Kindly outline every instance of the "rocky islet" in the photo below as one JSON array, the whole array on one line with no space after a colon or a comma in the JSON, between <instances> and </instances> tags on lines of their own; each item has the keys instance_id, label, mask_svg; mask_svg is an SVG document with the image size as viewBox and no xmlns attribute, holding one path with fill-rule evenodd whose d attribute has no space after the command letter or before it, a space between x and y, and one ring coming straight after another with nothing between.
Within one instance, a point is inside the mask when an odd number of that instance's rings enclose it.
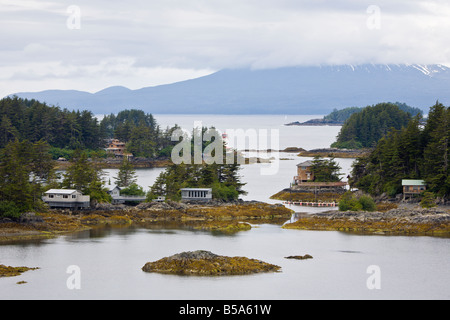
<instances>
[{"instance_id":1,"label":"rocky islet","mask_svg":"<svg viewBox=\"0 0 450 320\"><path fill-rule=\"evenodd\" d=\"M242 275L266 272L276 272L280 271L281 267L255 259L243 257L231 257L218 255L208 251L202 250L184 252L160 259L156 261L146 263L142 268L143 272L183 275L208 276Z\"/></svg>"}]
</instances>

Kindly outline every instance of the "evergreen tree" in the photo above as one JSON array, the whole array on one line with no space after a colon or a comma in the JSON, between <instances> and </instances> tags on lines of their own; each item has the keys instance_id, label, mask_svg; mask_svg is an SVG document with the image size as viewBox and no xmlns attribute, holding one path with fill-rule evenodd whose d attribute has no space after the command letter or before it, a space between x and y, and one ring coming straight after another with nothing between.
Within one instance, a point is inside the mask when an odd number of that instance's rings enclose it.
<instances>
[{"instance_id":1,"label":"evergreen tree","mask_svg":"<svg viewBox=\"0 0 450 320\"><path fill-rule=\"evenodd\" d=\"M163 172L159 175L155 182L151 187L148 195L148 199L152 199L158 196L166 196L168 199L177 200L181 199L180 188L208 187L213 189L213 197L219 199L230 201L238 198L242 194L246 193L241 189L245 184L241 182L238 175L239 165L219 164L188 165L184 164L176 165L175 164L170 166Z\"/></svg>"},{"instance_id":2,"label":"evergreen tree","mask_svg":"<svg viewBox=\"0 0 450 320\"><path fill-rule=\"evenodd\" d=\"M442 196L450 194L450 186L448 183L449 172L449 164L450 128L450 111L441 104L436 102L436 105L431 108L428 117L427 124L424 130L423 140L425 144L423 155L423 173L430 188L435 191L438 195Z\"/></svg>"},{"instance_id":3,"label":"evergreen tree","mask_svg":"<svg viewBox=\"0 0 450 320\"><path fill-rule=\"evenodd\" d=\"M3 116L0 123L0 146L4 146L10 141L14 140L19 137L18 131L17 130L12 124L9 118L5 115L3 115Z\"/></svg>"},{"instance_id":4,"label":"evergreen tree","mask_svg":"<svg viewBox=\"0 0 450 320\"><path fill-rule=\"evenodd\" d=\"M116 180L116 185L120 187L127 187L135 183L136 183L137 178L136 176L136 172L133 166L127 157L124 157L120 168L119 169L118 176L113 178Z\"/></svg>"},{"instance_id":5,"label":"evergreen tree","mask_svg":"<svg viewBox=\"0 0 450 320\"><path fill-rule=\"evenodd\" d=\"M120 194L122 195L139 196L144 196L145 194L143 188L135 183L132 183L127 187L121 190Z\"/></svg>"},{"instance_id":6,"label":"evergreen tree","mask_svg":"<svg viewBox=\"0 0 450 320\"><path fill-rule=\"evenodd\" d=\"M155 148L156 144L155 140L156 140L154 135L152 129L143 122L142 121L139 125L132 128L129 137L129 141L127 145L127 150L135 156L145 157L149 158L153 158L155 155Z\"/></svg>"},{"instance_id":7,"label":"evergreen tree","mask_svg":"<svg viewBox=\"0 0 450 320\"><path fill-rule=\"evenodd\" d=\"M341 168L333 158L327 159L323 159L317 155L312 162L311 170L314 175L314 182L336 182L341 181L340 175L339 171Z\"/></svg>"},{"instance_id":8,"label":"evergreen tree","mask_svg":"<svg viewBox=\"0 0 450 320\"><path fill-rule=\"evenodd\" d=\"M26 140L20 141L17 139L8 143L5 148L1 150L0 155L0 215L16 217L22 213L28 211L43 209L43 203L41 199L43 188L51 184L54 178L54 173L52 161L48 153L48 145L41 141L34 144Z\"/></svg>"},{"instance_id":9,"label":"evergreen tree","mask_svg":"<svg viewBox=\"0 0 450 320\"><path fill-rule=\"evenodd\" d=\"M1 164L0 169L0 175L1 179L0 183L1 187L0 194L1 201L8 201L15 204L21 213L22 212L33 210L34 198L34 189L30 181L31 168L30 167L30 158L31 154L30 149L30 144L28 141L20 142L17 140L8 143L2 151L0 160Z\"/></svg>"},{"instance_id":10,"label":"evergreen tree","mask_svg":"<svg viewBox=\"0 0 450 320\"><path fill-rule=\"evenodd\" d=\"M77 149L74 153L71 160L71 165L67 169L64 175L63 186L67 188L75 189L85 193L93 179L96 175L96 173L88 159L87 153Z\"/></svg>"},{"instance_id":11,"label":"evergreen tree","mask_svg":"<svg viewBox=\"0 0 450 320\"><path fill-rule=\"evenodd\" d=\"M86 152L76 149L72 158L71 164L64 174L64 178L62 183L63 187L79 190L84 194L90 195L91 201L106 202L110 202L111 198L103 184L101 177L103 173L100 169L95 167L92 162L88 158Z\"/></svg>"}]
</instances>

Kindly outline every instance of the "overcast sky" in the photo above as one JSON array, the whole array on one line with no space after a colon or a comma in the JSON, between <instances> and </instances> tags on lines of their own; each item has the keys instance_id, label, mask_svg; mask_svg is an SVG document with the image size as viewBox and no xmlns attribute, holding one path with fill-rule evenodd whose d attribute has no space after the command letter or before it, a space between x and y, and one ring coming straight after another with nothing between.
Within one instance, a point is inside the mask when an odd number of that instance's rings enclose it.
<instances>
[{"instance_id":1,"label":"overcast sky","mask_svg":"<svg viewBox=\"0 0 450 320\"><path fill-rule=\"evenodd\" d=\"M116 0L76 0L64 1L0 0L0 96L22 91L39 91L49 89L71 89L95 92L112 85L121 85L133 89L198 77L225 68L269 68L300 65L380 63L433 64L437 63L450 66L450 0L369 0L139 0L120 1Z\"/></svg>"}]
</instances>

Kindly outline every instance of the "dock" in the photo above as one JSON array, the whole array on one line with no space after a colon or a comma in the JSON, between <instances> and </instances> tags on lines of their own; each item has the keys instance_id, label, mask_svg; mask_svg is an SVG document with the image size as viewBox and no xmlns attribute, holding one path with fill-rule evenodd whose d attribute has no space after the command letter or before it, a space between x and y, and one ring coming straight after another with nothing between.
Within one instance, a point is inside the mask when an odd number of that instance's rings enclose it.
<instances>
[{"instance_id":1,"label":"dock","mask_svg":"<svg viewBox=\"0 0 450 320\"><path fill-rule=\"evenodd\" d=\"M293 205L303 206L316 207L336 207L336 203L334 202L315 202L297 201L286 201L282 203L284 204Z\"/></svg>"}]
</instances>

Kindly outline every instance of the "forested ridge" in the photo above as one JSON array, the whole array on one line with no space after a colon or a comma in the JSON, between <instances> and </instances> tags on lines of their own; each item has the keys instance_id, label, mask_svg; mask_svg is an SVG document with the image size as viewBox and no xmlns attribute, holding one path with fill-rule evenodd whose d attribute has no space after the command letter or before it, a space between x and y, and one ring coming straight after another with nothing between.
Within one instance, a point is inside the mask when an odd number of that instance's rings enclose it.
<instances>
[{"instance_id":1,"label":"forested ridge","mask_svg":"<svg viewBox=\"0 0 450 320\"><path fill-rule=\"evenodd\" d=\"M90 111L71 111L54 106L50 106L44 103L34 100L21 99L16 97L12 98L8 97L0 100L0 148L3 148L8 142L16 139L25 140L32 142L43 140L49 143L52 147L75 149L79 148L88 149L97 149L103 146L103 136L98 121Z\"/></svg>"},{"instance_id":2,"label":"forested ridge","mask_svg":"<svg viewBox=\"0 0 450 320\"><path fill-rule=\"evenodd\" d=\"M348 108L341 109L339 110L335 108L330 114L327 115L322 119L327 120L339 122L344 122L348 119L355 113L361 112L364 108L365 107L346 107ZM408 113L413 117L417 115L417 114L421 114L422 112L419 108L415 108L407 105L407 104L399 102L394 102L396 103L388 103L395 105L401 110Z\"/></svg>"},{"instance_id":3,"label":"forested ridge","mask_svg":"<svg viewBox=\"0 0 450 320\"><path fill-rule=\"evenodd\" d=\"M105 139L112 138L117 138L127 143L127 151L139 157L155 158L162 156L168 157L174 144L171 140L171 135L176 126L162 130L152 115L139 110L123 110L116 115L112 114L106 116L100 121L92 112L85 110L79 111L64 109L34 100L30 100L13 97L8 97L0 100L0 148L4 148L7 143L16 139L20 141L27 140L31 142L44 141L51 146L50 151L54 159L60 156L70 157L75 149L102 151L106 145Z\"/></svg>"},{"instance_id":4,"label":"forested ridge","mask_svg":"<svg viewBox=\"0 0 450 320\"><path fill-rule=\"evenodd\" d=\"M411 119L405 126L399 129L392 129L377 142L373 151L368 155L359 159L354 163L350 182L352 186L374 195L385 193L391 196L402 192L401 179L423 179L427 185L427 190L437 197L448 199L450 195L449 161L450 141L450 109L438 102L429 109L427 120L422 124L423 120L420 114Z\"/></svg>"},{"instance_id":5,"label":"forested ridge","mask_svg":"<svg viewBox=\"0 0 450 320\"><path fill-rule=\"evenodd\" d=\"M379 139L388 133L392 129L400 129L406 126L412 117L422 113L419 109L408 107L407 105L398 103L380 103L375 105L366 107L357 112L353 109L349 109L352 113L343 125L338 135L336 142L331 145L332 147L339 148L357 149L364 148L371 148L375 146Z\"/></svg>"}]
</instances>

